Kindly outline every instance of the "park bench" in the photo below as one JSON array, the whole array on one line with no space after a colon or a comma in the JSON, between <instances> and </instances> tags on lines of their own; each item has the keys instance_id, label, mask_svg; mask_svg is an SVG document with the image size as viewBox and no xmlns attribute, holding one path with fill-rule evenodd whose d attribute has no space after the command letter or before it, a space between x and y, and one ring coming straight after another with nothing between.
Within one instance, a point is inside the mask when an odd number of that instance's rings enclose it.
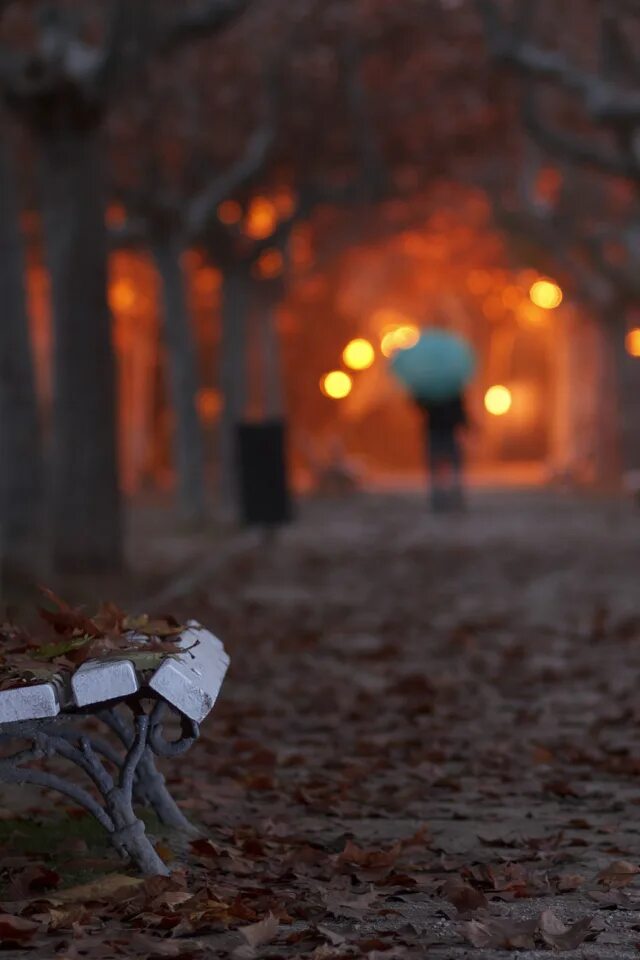
<instances>
[{"instance_id":1,"label":"park bench","mask_svg":"<svg viewBox=\"0 0 640 960\"><path fill-rule=\"evenodd\" d=\"M150 807L164 825L192 834L198 834L172 798L154 759L181 757L198 738L200 725L214 705L230 661L220 640L195 621L190 621L166 644L146 633L128 632L124 638L126 649L106 652L73 668L42 670L25 669L11 678L9 689L0 689L0 745L15 750L11 755L0 758L0 783L33 784L60 792L94 816L108 833L111 841L120 854L131 859L145 875L168 874L168 869L155 850L134 807L140 805ZM87 789L46 762L56 757L72 763L88 777L93 789ZM179 721L180 732L173 740L165 727L171 715Z\"/></svg>"}]
</instances>

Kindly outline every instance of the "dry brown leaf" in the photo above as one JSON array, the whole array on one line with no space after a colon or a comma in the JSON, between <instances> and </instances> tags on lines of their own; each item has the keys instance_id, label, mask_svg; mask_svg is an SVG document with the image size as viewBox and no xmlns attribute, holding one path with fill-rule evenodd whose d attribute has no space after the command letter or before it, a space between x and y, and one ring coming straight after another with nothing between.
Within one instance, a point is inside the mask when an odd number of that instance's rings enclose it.
<instances>
[{"instance_id":1,"label":"dry brown leaf","mask_svg":"<svg viewBox=\"0 0 640 960\"><path fill-rule=\"evenodd\" d=\"M585 881L585 879L582 875L565 873L558 876L557 881L557 890L560 892L570 892L579 889Z\"/></svg>"},{"instance_id":2,"label":"dry brown leaf","mask_svg":"<svg viewBox=\"0 0 640 960\"><path fill-rule=\"evenodd\" d=\"M329 887L322 890L322 896L328 913L337 918L345 918L361 920L381 894L370 886L368 891L360 894L353 894L344 889Z\"/></svg>"},{"instance_id":3,"label":"dry brown leaf","mask_svg":"<svg viewBox=\"0 0 640 960\"><path fill-rule=\"evenodd\" d=\"M474 947L490 949L532 949L535 945L535 937L538 926L537 918L520 921L496 918L480 919L463 922L461 929L464 936Z\"/></svg>"},{"instance_id":4,"label":"dry brown leaf","mask_svg":"<svg viewBox=\"0 0 640 960\"><path fill-rule=\"evenodd\" d=\"M40 928L40 924L28 919L10 914L0 913L0 942L5 947L11 944L22 944L28 942Z\"/></svg>"},{"instance_id":5,"label":"dry brown leaf","mask_svg":"<svg viewBox=\"0 0 640 960\"><path fill-rule=\"evenodd\" d=\"M628 861L622 860L618 860L612 862L598 874L598 882L610 888L619 888L627 886L640 871L640 867Z\"/></svg>"},{"instance_id":6,"label":"dry brown leaf","mask_svg":"<svg viewBox=\"0 0 640 960\"><path fill-rule=\"evenodd\" d=\"M442 896L455 906L459 914L469 914L480 909L486 909L490 906L485 894L459 879L451 879L445 883L442 889Z\"/></svg>"},{"instance_id":7,"label":"dry brown leaf","mask_svg":"<svg viewBox=\"0 0 640 960\"><path fill-rule=\"evenodd\" d=\"M546 944L559 950L573 950L583 943L591 928L592 916L586 917L567 927L550 909L542 913L539 919L539 928L541 936Z\"/></svg>"},{"instance_id":8,"label":"dry brown leaf","mask_svg":"<svg viewBox=\"0 0 640 960\"><path fill-rule=\"evenodd\" d=\"M389 867L395 864L401 852L401 847L400 843L396 843L393 847L387 850L363 849L358 846L350 840L347 840L344 850L340 853L337 859L337 863L346 863L374 869Z\"/></svg>"},{"instance_id":9,"label":"dry brown leaf","mask_svg":"<svg viewBox=\"0 0 640 960\"><path fill-rule=\"evenodd\" d=\"M280 924L278 918L270 912L264 919L256 923L240 928L239 932L245 940L248 946L255 950L258 947L271 942L277 936Z\"/></svg>"},{"instance_id":10,"label":"dry brown leaf","mask_svg":"<svg viewBox=\"0 0 640 960\"><path fill-rule=\"evenodd\" d=\"M322 925L317 925L316 930L324 937L328 940L331 945L337 946L345 943L346 938L340 933Z\"/></svg>"},{"instance_id":11,"label":"dry brown leaf","mask_svg":"<svg viewBox=\"0 0 640 960\"><path fill-rule=\"evenodd\" d=\"M62 902L83 902L121 900L134 897L144 879L118 874L108 874L100 879L81 885L56 892L54 897L47 898L53 903Z\"/></svg>"}]
</instances>

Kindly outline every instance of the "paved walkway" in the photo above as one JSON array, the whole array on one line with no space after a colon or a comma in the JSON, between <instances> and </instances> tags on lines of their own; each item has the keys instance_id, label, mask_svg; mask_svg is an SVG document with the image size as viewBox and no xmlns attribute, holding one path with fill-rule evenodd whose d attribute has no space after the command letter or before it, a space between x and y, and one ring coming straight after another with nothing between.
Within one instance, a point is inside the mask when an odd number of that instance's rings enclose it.
<instances>
[{"instance_id":1,"label":"paved walkway","mask_svg":"<svg viewBox=\"0 0 640 960\"><path fill-rule=\"evenodd\" d=\"M157 897L136 914L129 906L109 915L119 931L146 922L156 943L178 945L184 956L306 956L321 960L363 956L378 960L406 957L495 958L509 947L528 960L568 946L566 957L637 958L640 848L640 588L640 516L630 504L513 490L475 492L468 516L431 517L419 495L368 495L351 501L306 503L297 524L273 539L249 538L171 607L177 617L197 616L225 638L233 664L221 699L173 789L191 816L206 825L210 840L176 862L190 871L181 881L216 905L207 922L195 920L194 902L177 894L171 902L177 926L148 919L161 912ZM243 939L236 929L267 917L264 926Z\"/></svg>"},{"instance_id":2,"label":"paved walkway","mask_svg":"<svg viewBox=\"0 0 640 960\"><path fill-rule=\"evenodd\" d=\"M194 609L228 640L234 665L219 711L209 724L192 781L183 793L190 807L219 831L220 818L261 847L249 856L251 883L280 892L298 931L324 926L351 944L436 956L493 956L491 946L535 943L544 954L552 945L579 943L575 957L637 957L639 889L634 877L640 858L640 710L637 693L640 670L640 517L628 503L581 501L540 491L477 493L468 516L449 518L429 517L419 496L371 496L350 502L307 505L298 524L274 542L246 550L182 607L186 615ZM566 924L594 919L563 938L547 910Z\"/></svg>"}]
</instances>

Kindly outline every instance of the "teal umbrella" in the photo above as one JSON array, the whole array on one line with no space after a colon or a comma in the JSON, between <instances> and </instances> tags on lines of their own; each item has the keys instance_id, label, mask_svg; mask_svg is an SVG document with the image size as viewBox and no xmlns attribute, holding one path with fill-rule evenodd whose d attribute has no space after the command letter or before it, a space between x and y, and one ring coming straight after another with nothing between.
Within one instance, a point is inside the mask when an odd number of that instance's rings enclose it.
<instances>
[{"instance_id":1,"label":"teal umbrella","mask_svg":"<svg viewBox=\"0 0 640 960\"><path fill-rule=\"evenodd\" d=\"M394 374L414 396L427 401L443 401L453 398L462 391L472 377L476 363L475 352L468 342L460 337L443 330L432 329L423 331L414 346L396 351L391 361L391 369Z\"/></svg>"}]
</instances>

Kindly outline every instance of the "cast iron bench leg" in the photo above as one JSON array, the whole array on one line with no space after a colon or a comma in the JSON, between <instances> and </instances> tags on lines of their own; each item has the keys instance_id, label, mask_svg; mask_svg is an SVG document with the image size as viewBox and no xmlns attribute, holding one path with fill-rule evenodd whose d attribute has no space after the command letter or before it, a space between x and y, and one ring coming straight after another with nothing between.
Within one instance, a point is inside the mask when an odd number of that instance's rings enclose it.
<instances>
[{"instance_id":1,"label":"cast iron bench leg","mask_svg":"<svg viewBox=\"0 0 640 960\"><path fill-rule=\"evenodd\" d=\"M168 790L163 774L157 769L152 748L147 745L138 764L134 785L134 800L142 805L151 807L164 825L192 836L197 836L201 833L187 818L180 809ZM114 707L99 712L98 717L115 733L126 748L131 744L133 737L133 728ZM165 706L162 702L158 702L155 706L150 719L154 743L158 744L158 728L161 724ZM183 752L190 747L195 738L190 737L180 742Z\"/></svg>"},{"instance_id":2,"label":"cast iron bench leg","mask_svg":"<svg viewBox=\"0 0 640 960\"><path fill-rule=\"evenodd\" d=\"M0 781L8 783L29 783L55 790L68 797L92 814L108 833L112 843L121 855L128 856L145 875L167 875L169 871L156 852L145 832L144 824L133 811L133 788L136 771L147 748L151 717L141 712L135 716L133 737L118 765L115 779L100 759L101 745L94 745L90 737L80 733L56 728L51 720L14 725L16 729L8 733L3 731L1 739L17 738L31 740L32 746L0 761ZM89 777L104 802L102 806L91 793L75 783L49 771L23 765L30 762L48 759L57 755L73 763Z\"/></svg>"}]
</instances>

